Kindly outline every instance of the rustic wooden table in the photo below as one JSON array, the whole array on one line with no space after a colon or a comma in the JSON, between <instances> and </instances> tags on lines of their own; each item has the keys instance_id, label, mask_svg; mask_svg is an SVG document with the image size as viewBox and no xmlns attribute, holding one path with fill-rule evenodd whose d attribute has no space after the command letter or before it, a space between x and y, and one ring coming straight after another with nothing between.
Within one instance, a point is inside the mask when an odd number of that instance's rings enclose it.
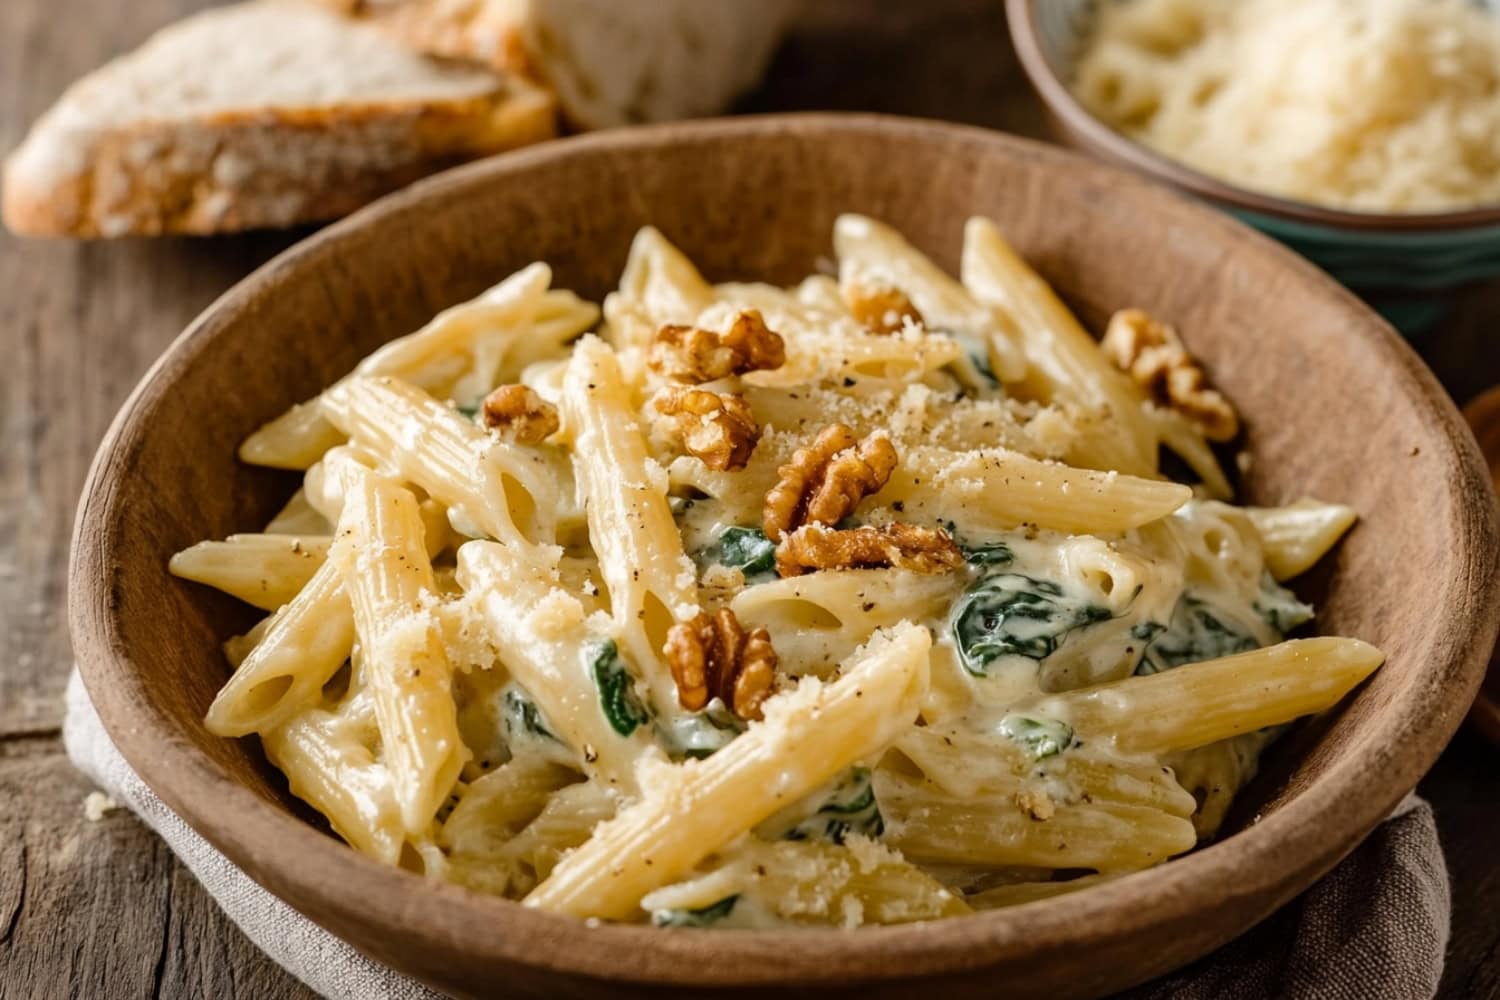
<instances>
[{"instance_id":1,"label":"rustic wooden table","mask_svg":"<svg viewBox=\"0 0 1500 1000\"><path fill-rule=\"evenodd\" d=\"M311 994L251 946L170 853L141 823L119 811L94 824L83 819L82 801L90 786L67 763L60 737L63 687L71 657L63 601L73 509L94 448L130 387L185 324L227 286L294 240L297 234L267 234L209 241L167 240L85 244L21 241L0 234L0 745L0 998L99 997L305 997ZM1009 53L998 0L929 0L917 5L875 0L821 0L811 5L776 62L771 82L747 103L748 110L820 108L863 109L950 118L1022 132L1037 132L1039 114ZM1500 826L1500 783L1493 778L1496 753L1469 732L1461 733L1421 788L1434 803L1454 882L1454 922L1443 995L1500 996L1500 859L1493 839ZM68 81L207 0L3 0L0 4L0 147L9 148ZM1461 401L1500 377L1500 350L1489 319L1500 316L1500 284L1467 295L1449 322L1418 345Z\"/></svg>"}]
</instances>

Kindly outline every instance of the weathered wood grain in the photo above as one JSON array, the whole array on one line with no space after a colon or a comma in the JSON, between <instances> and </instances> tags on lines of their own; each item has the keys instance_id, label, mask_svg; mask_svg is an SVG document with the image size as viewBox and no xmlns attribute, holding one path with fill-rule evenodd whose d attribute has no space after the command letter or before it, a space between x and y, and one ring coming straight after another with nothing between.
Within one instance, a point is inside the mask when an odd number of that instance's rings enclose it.
<instances>
[{"instance_id":1,"label":"weathered wood grain","mask_svg":"<svg viewBox=\"0 0 1500 1000\"><path fill-rule=\"evenodd\" d=\"M1044 117L1009 46L1002 3L991 0L946 0L894 3L877 0L819 0L804 2L794 31L779 51L764 85L737 109L748 112L806 110L856 110L944 119L1031 135L1040 134Z\"/></svg>"},{"instance_id":2,"label":"weathered wood grain","mask_svg":"<svg viewBox=\"0 0 1500 1000\"><path fill-rule=\"evenodd\" d=\"M146 827L119 812L94 825L83 820L81 802L89 786L62 757L57 733L69 647L60 603L74 503L94 447L120 402L159 351L212 297L292 239L278 234L212 241L138 241L92 246L21 241L0 233L0 1000L60 997L302 997L311 995L253 949ZM945 118L1033 133L1041 118L1008 51L998 0L818 0L807 3L796 32L775 63L771 82L742 105L748 111L825 108L866 109ZM3 0L0 4L0 152L14 146L27 125L74 77L143 39L151 30L212 0ZM1455 910L1444 997L1500 997L1500 856L1493 843L1500 820L1500 787L1494 780L1496 751L1464 733L1421 786L1435 806L1453 878ZM1499 284L1467 293L1451 321L1417 344L1460 401L1500 379L1500 346L1495 342Z\"/></svg>"},{"instance_id":3,"label":"weathered wood grain","mask_svg":"<svg viewBox=\"0 0 1500 1000\"><path fill-rule=\"evenodd\" d=\"M89 824L81 809L89 785L61 755L61 695L70 656L62 598L74 503L95 446L119 404L152 360L197 312L234 280L291 240L280 233L209 244L181 241L88 246L20 240L0 233L0 999L23 1000L58 997L307 997L312 994L253 948L149 829L123 812ZM8 0L0 6L0 149L12 149L28 124L71 79L206 0L136 0L124 5L89 0Z\"/></svg>"},{"instance_id":4,"label":"weathered wood grain","mask_svg":"<svg viewBox=\"0 0 1500 1000\"><path fill-rule=\"evenodd\" d=\"M18 239L0 234L0 551L0 665L0 733L56 728L69 651L62 597L74 505L95 446L120 403L149 364L194 315L234 280L290 241L286 235L254 236L210 244L185 240L86 244ZM26 126L75 75L134 44L159 25L203 4L202 0L137 0L121 5L84 0L6 0L0 14L0 148L13 148Z\"/></svg>"},{"instance_id":5,"label":"weathered wood grain","mask_svg":"<svg viewBox=\"0 0 1500 1000\"><path fill-rule=\"evenodd\" d=\"M25 802L23 810L0 809L0 1000L36 1000L49 997L301 997L312 995L245 940L154 834L125 811L114 811L95 823L84 818L82 802L91 785L57 752L12 756L14 746L0 758L0 802Z\"/></svg>"}]
</instances>

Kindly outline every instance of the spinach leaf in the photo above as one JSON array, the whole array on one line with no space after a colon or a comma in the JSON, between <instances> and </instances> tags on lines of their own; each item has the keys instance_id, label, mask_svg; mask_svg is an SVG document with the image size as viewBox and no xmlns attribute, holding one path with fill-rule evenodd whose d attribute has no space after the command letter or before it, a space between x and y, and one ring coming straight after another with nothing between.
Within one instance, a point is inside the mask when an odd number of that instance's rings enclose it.
<instances>
[{"instance_id":1,"label":"spinach leaf","mask_svg":"<svg viewBox=\"0 0 1500 1000\"><path fill-rule=\"evenodd\" d=\"M512 681L502 689L500 727L506 744L512 757L523 754L534 754L567 766L576 766L577 755L552 729L539 708L524 688Z\"/></svg>"},{"instance_id":2,"label":"spinach leaf","mask_svg":"<svg viewBox=\"0 0 1500 1000\"><path fill-rule=\"evenodd\" d=\"M701 712L685 713L669 718L658 718L655 723L656 738L673 760L680 760L686 758L701 759L706 758L729 743L744 731L744 725L717 701Z\"/></svg>"},{"instance_id":3,"label":"spinach leaf","mask_svg":"<svg viewBox=\"0 0 1500 1000\"><path fill-rule=\"evenodd\" d=\"M652 924L657 927L677 928L692 927L700 928L709 926L727 917L732 913L739 898L737 893L707 906L696 909L669 909L657 910L652 913Z\"/></svg>"},{"instance_id":4,"label":"spinach leaf","mask_svg":"<svg viewBox=\"0 0 1500 1000\"><path fill-rule=\"evenodd\" d=\"M482 405L482 401L478 401L469 405L455 405L455 410L472 421L476 420Z\"/></svg>"},{"instance_id":5,"label":"spinach leaf","mask_svg":"<svg viewBox=\"0 0 1500 1000\"><path fill-rule=\"evenodd\" d=\"M989 347L985 337L945 330L935 330L931 332L945 334L958 342L963 351L963 356L944 367L968 390L981 393L996 388L1000 383L993 370L989 355Z\"/></svg>"},{"instance_id":6,"label":"spinach leaf","mask_svg":"<svg viewBox=\"0 0 1500 1000\"><path fill-rule=\"evenodd\" d=\"M877 803L869 769L857 767L850 770L814 814L796 824L782 836L789 840L825 840L841 845L851 832L877 838L884 830L884 822Z\"/></svg>"},{"instance_id":7,"label":"spinach leaf","mask_svg":"<svg viewBox=\"0 0 1500 1000\"><path fill-rule=\"evenodd\" d=\"M1037 760L1061 753L1072 744L1074 732L1071 726L1056 720L1015 715L1006 715L998 726L999 732L1022 746Z\"/></svg>"},{"instance_id":8,"label":"spinach leaf","mask_svg":"<svg viewBox=\"0 0 1500 1000\"><path fill-rule=\"evenodd\" d=\"M999 385L999 380L993 370L987 350L981 345L978 349L971 347L967 352L967 356L975 371L980 375L993 387Z\"/></svg>"},{"instance_id":9,"label":"spinach leaf","mask_svg":"<svg viewBox=\"0 0 1500 1000\"><path fill-rule=\"evenodd\" d=\"M1132 627L1129 634L1132 638L1149 642L1162 632L1167 631L1167 626L1155 621L1146 620L1139 622Z\"/></svg>"},{"instance_id":10,"label":"spinach leaf","mask_svg":"<svg viewBox=\"0 0 1500 1000\"><path fill-rule=\"evenodd\" d=\"M966 562L974 566L1004 565L1013 561L1014 555L1009 546L1003 541L998 540L987 542L971 542L964 538L956 529L954 522L946 521L943 526L960 550Z\"/></svg>"},{"instance_id":11,"label":"spinach leaf","mask_svg":"<svg viewBox=\"0 0 1500 1000\"><path fill-rule=\"evenodd\" d=\"M719 535L718 546L719 561L724 565L742 570L747 576L774 571L775 562L775 546L759 528L734 526L727 528Z\"/></svg>"},{"instance_id":12,"label":"spinach leaf","mask_svg":"<svg viewBox=\"0 0 1500 1000\"><path fill-rule=\"evenodd\" d=\"M1313 608L1297 599L1293 592L1277 583L1267 571L1262 578L1260 595L1253 605L1254 610L1269 626L1282 636L1313 618Z\"/></svg>"},{"instance_id":13,"label":"spinach leaf","mask_svg":"<svg viewBox=\"0 0 1500 1000\"><path fill-rule=\"evenodd\" d=\"M987 676L989 663L1002 656L1017 655L1040 661L1055 651L1072 631L1111 618L1108 609L1065 595L1059 584L1012 573L1001 573L982 578L958 600L951 630L965 669L974 676Z\"/></svg>"},{"instance_id":14,"label":"spinach leaf","mask_svg":"<svg viewBox=\"0 0 1500 1000\"><path fill-rule=\"evenodd\" d=\"M524 690L514 684L506 686L503 697L503 722L508 742L513 743L526 738L537 738L558 741L557 737L547 726L538 707Z\"/></svg>"},{"instance_id":15,"label":"spinach leaf","mask_svg":"<svg viewBox=\"0 0 1500 1000\"><path fill-rule=\"evenodd\" d=\"M715 542L701 549L695 556L701 566L716 564L741 570L747 579L775 574L775 544L768 539L760 529L753 527L731 526L721 532Z\"/></svg>"},{"instance_id":16,"label":"spinach leaf","mask_svg":"<svg viewBox=\"0 0 1500 1000\"><path fill-rule=\"evenodd\" d=\"M1010 563L1014 557L1012 551L1004 541L994 541L986 543L957 543L967 563L977 566L1002 565Z\"/></svg>"},{"instance_id":17,"label":"spinach leaf","mask_svg":"<svg viewBox=\"0 0 1500 1000\"><path fill-rule=\"evenodd\" d=\"M1152 641L1135 673L1139 675L1153 674L1185 664L1213 659L1259 648L1259 642L1241 627L1225 618L1208 603L1190 593L1184 593L1174 609L1170 626Z\"/></svg>"},{"instance_id":18,"label":"spinach leaf","mask_svg":"<svg viewBox=\"0 0 1500 1000\"><path fill-rule=\"evenodd\" d=\"M649 714L634 693L632 677L619 656L616 644L610 639L595 645L587 655L592 659L591 668L599 693L602 711L613 729L622 736L629 736L637 727L650 721Z\"/></svg>"}]
</instances>

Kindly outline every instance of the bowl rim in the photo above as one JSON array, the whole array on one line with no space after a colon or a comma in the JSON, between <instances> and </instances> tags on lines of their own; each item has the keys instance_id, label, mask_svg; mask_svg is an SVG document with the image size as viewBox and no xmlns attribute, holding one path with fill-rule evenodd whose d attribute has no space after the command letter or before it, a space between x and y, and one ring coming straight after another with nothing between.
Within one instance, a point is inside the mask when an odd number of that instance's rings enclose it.
<instances>
[{"instance_id":1,"label":"bowl rim","mask_svg":"<svg viewBox=\"0 0 1500 1000\"><path fill-rule=\"evenodd\" d=\"M1335 763L1311 786L1238 834L1166 864L1075 893L955 920L865 928L852 935L836 930L728 932L582 923L381 865L256 794L193 744L152 701L114 614L119 573L109 560L118 543L121 486L149 429L144 416L238 315L290 273L344 259L384 223L419 214L423 205L505 181L508 175L565 157L775 135L822 142L845 134L951 146L1069 164L1134 189L1174 216L1249 243L1352 309L1368 348L1424 407L1454 495L1486 481L1474 439L1431 372L1389 326L1307 261L1207 206L1190 203L1157 184L1058 148L974 127L869 114L802 113L670 124L584 135L524 149L446 172L387 197L293 245L226 291L173 341L124 402L95 455L76 515L69 571L69 613L75 653L97 713L131 767L187 824L269 891L325 924L336 921L364 936L350 943L368 952L392 937L406 940L407 953L458 953L489 966L520 966L591 981L687 987L887 983L981 969L1026 957L1076 954L1074 948L1122 942L1144 932L1188 925L1204 910L1204 886L1212 886L1217 902L1251 901L1266 915L1337 864L1413 788L1451 738L1484 672L1483 638L1500 626L1500 573L1496 573L1496 511L1455 503L1456 531L1468 544L1450 586L1455 627L1440 640L1436 669L1449 681L1446 699L1404 699L1382 733L1362 733L1363 750ZM1337 814L1343 832L1333 837L1320 820ZM370 907L369 900L399 900L398 907ZM475 936L476 925L504 931Z\"/></svg>"},{"instance_id":2,"label":"bowl rim","mask_svg":"<svg viewBox=\"0 0 1500 1000\"><path fill-rule=\"evenodd\" d=\"M1036 6L1045 0L1006 0L1006 14L1014 47L1029 82L1064 130L1075 136L1087 151L1103 155L1191 192L1247 212L1313 226L1353 231L1435 235L1500 226L1500 203L1436 212L1364 212L1330 207L1264 193L1217 178L1156 151L1114 130L1084 107L1047 58L1041 45Z\"/></svg>"}]
</instances>

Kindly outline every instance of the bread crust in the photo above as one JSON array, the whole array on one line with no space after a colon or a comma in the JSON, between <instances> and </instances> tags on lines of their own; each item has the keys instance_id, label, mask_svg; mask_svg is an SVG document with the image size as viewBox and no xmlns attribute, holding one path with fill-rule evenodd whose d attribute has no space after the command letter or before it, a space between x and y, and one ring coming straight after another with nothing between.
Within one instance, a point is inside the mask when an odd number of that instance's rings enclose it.
<instances>
[{"instance_id":1,"label":"bread crust","mask_svg":"<svg viewBox=\"0 0 1500 1000\"><path fill-rule=\"evenodd\" d=\"M530 54L524 34L525 21L516 16L525 6L512 2L504 9L482 0L315 0L321 5L340 14L375 24L412 49L444 58L474 62L500 72L519 75L538 83L547 83L545 71Z\"/></svg>"},{"instance_id":2,"label":"bread crust","mask_svg":"<svg viewBox=\"0 0 1500 1000\"><path fill-rule=\"evenodd\" d=\"M555 91L563 119L573 128L592 129L717 114L761 78L792 11L791 0L654 0L631 9L613 0L317 0L326 7L375 24L412 49L446 58L474 61L499 71L524 76Z\"/></svg>"},{"instance_id":3,"label":"bread crust","mask_svg":"<svg viewBox=\"0 0 1500 1000\"><path fill-rule=\"evenodd\" d=\"M525 81L496 77L486 93L406 99L343 100L319 106L224 110L122 124L95 121L73 110L66 95L5 162L0 214L11 231L25 235L94 238L130 235L205 234L278 227L337 218L392 190L452 165L555 136L557 111L551 94Z\"/></svg>"},{"instance_id":4,"label":"bread crust","mask_svg":"<svg viewBox=\"0 0 1500 1000\"><path fill-rule=\"evenodd\" d=\"M526 93L421 106L382 104L332 110L244 112L218 114L187 122L148 123L96 135L84 156L86 168L79 174L48 179L29 166L25 146L6 163L2 203L5 225L20 234L91 238L129 235L204 234L277 227L336 218L414 180L457 163L555 136L553 103L544 92L528 89Z\"/></svg>"}]
</instances>

